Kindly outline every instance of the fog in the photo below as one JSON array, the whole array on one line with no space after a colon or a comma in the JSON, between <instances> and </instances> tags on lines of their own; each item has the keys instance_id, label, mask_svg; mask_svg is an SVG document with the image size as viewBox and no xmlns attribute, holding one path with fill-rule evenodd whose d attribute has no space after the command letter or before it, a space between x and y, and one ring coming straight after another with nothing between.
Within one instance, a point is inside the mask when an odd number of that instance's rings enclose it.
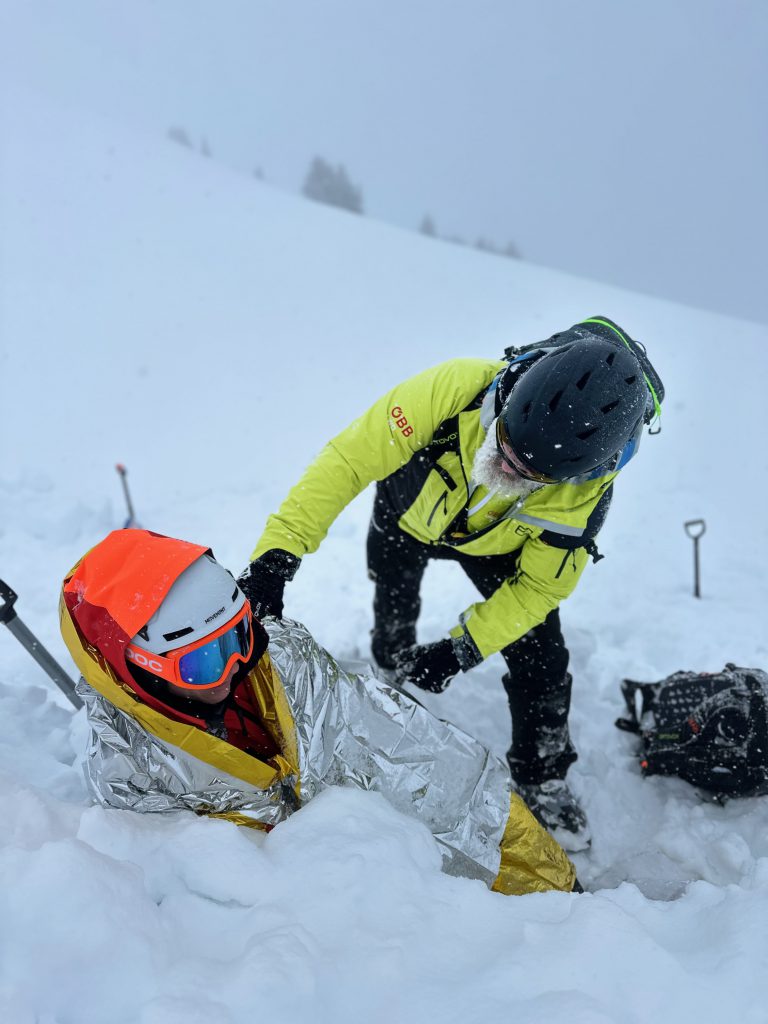
<instances>
[{"instance_id":1,"label":"fog","mask_svg":"<svg viewBox=\"0 0 768 1024\"><path fill-rule=\"evenodd\" d=\"M717 311L767 323L764 240L768 233L765 193L768 170L766 127L768 5L760 0L683 0L619 3L612 0L526 4L512 0L387 0L325 0L321 3L233 0L217 3L139 0L126 4L71 0L67 4L3 2L0 50L3 84L22 85L154 134L182 127L198 147L204 138L214 158L248 174L260 167L268 184L298 192L312 156L343 164L362 191L366 214L414 230L428 212L442 235L515 246L526 260Z\"/></svg>"}]
</instances>

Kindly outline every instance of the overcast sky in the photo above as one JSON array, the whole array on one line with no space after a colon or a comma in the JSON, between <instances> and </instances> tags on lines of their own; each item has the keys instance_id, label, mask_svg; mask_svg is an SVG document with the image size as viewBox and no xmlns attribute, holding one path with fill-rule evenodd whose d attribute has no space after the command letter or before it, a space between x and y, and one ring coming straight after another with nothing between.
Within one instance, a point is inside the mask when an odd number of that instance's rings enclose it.
<instances>
[{"instance_id":1,"label":"overcast sky","mask_svg":"<svg viewBox=\"0 0 768 1024\"><path fill-rule=\"evenodd\" d=\"M558 0L536 3L502 0L169 0L1 2L0 53L7 78L158 134L177 124L209 141L215 157L246 172L260 164L269 182L297 191L313 154L343 163L362 188L368 214L413 228L429 211L441 233L516 244L526 260L767 323L768 153L768 2L764 0Z\"/></svg>"}]
</instances>

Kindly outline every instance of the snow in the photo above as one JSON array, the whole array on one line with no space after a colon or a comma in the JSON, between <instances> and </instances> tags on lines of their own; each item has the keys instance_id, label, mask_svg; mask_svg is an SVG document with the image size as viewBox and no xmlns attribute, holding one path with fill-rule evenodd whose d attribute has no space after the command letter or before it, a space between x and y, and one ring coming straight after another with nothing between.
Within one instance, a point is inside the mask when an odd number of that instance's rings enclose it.
<instances>
[{"instance_id":1,"label":"snow","mask_svg":"<svg viewBox=\"0 0 768 1024\"><path fill-rule=\"evenodd\" d=\"M660 437L646 439L622 477L599 547L609 557L589 569L562 611L575 681L573 731L581 757L569 774L591 817L593 848L575 859L588 894L501 898L476 882L444 876L429 832L369 793L330 790L266 837L191 815L145 817L93 807L79 768L86 727L7 630L0 630L0 1016L4 1024L121 1022L359 1021L673 1022L765 1021L768 893L768 798L710 805L678 779L641 779L631 736L616 730L622 676L654 681L679 668L718 669L726 662L768 668L766 470L763 383L768 366L766 329L512 261L498 260L295 199L178 148L24 90L5 89L0 248L0 397L4 417L0 477L0 575L19 592L18 614L69 671L74 670L58 633L56 602L62 576L80 555L126 517L115 461L125 462L139 521L156 530L207 544L235 572L244 565L267 516L321 445L395 381L453 355L497 356L505 345L540 339L588 315L607 314L644 341L668 388ZM338 657L367 657L371 594L363 557L371 492L351 504L287 590L287 607ZM500 661L496 656L425 702L503 755L510 740ZM475 595L457 565L437 562L426 573L420 639L443 637ZM692 598L692 545L681 524L699 516L708 523L701 545L703 599Z\"/></svg>"}]
</instances>

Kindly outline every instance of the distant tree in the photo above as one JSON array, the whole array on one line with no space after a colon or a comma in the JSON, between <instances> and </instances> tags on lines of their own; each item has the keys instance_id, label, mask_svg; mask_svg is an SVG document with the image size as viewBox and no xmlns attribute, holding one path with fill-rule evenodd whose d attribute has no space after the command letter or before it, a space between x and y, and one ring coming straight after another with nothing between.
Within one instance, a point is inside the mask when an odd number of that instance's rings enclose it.
<instances>
[{"instance_id":1,"label":"distant tree","mask_svg":"<svg viewBox=\"0 0 768 1024\"><path fill-rule=\"evenodd\" d=\"M456 235L442 237L443 241L462 246L472 245L481 252L518 259L520 258L520 253L514 243L510 241L503 249L493 241L483 236L478 236L474 243L468 242L460 236ZM420 233L435 238L442 238L438 234L435 222L431 214L426 213L421 222L419 228Z\"/></svg>"},{"instance_id":2,"label":"distant tree","mask_svg":"<svg viewBox=\"0 0 768 1024\"><path fill-rule=\"evenodd\" d=\"M478 250L497 255L518 259L520 258L520 254L515 245L511 242L503 249L499 247L493 242L481 237L476 240L475 246Z\"/></svg>"},{"instance_id":3,"label":"distant tree","mask_svg":"<svg viewBox=\"0 0 768 1024\"><path fill-rule=\"evenodd\" d=\"M304 195L313 200L361 214L363 210L362 189L351 182L344 166L340 164L334 167L321 157L314 157L305 178L302 190Z\"/></svg>"},{"instance_id":4,"label":"distant tree","mask_svg":"<svg viewBox=\"0 0 768 1024\"><path fill-rule=\"evenodd\" d=\"M253 176L258 180L263 181L265 177L263 169L260 165L254 168L253 172Z\"/></svg>"},{"instance_id":5,"label":"distant tree","mask_svg":"<svg viewBox=\"0 0 768 1024\"><path fill-rule=\"evenodd\" d=\"M167 133L168 138L175 142L188 148L194 148L193 144L185 129L179 126L172 126Z\"/></svg>"},{"instance_id":6,"label":"distant tree","mask_svg":"<svg viewBox=\"0 0 768 1024\"><path fill-rule=\"evenodd\" d=\"M210 147L206 138L202 136L201 142L200 151L203 156L209 159L212 155Z\"/></svg>"}]
</instances>

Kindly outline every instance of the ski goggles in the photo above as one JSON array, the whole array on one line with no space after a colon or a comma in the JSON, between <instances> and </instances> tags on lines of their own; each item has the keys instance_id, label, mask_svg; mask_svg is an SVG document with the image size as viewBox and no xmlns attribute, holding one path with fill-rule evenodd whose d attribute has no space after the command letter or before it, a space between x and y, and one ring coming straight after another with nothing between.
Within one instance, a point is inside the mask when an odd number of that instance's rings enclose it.
<instances>
[{"instance_id":1,"label":"ski goggles","mask_svg":"<svg viewBox=\"0 0 768 1024\"><path fill-rule=\"evenodd\" d=\"M536 472L524 463L515 452L502 418L500 414L496 423L496 437L497 449L503 461L520 476L528 480L546 484L559 482L554 478L545 474Z\"/></svg>"},{"instance_id":2,"label":"ski goggles","mask_svg":"<svg viewBox=\"0 0 768 1024\"><path fill-rule=\"evenodd\" d=\"M131 644L126 646L126 657L134 664L157 676L182 688L194 690L209 689L219 685L237 662L247 662L253 652L254 640L250 605L247 600L238 613L211 635L162 655L158 655Z\"/></svg>"}]
</instances>

